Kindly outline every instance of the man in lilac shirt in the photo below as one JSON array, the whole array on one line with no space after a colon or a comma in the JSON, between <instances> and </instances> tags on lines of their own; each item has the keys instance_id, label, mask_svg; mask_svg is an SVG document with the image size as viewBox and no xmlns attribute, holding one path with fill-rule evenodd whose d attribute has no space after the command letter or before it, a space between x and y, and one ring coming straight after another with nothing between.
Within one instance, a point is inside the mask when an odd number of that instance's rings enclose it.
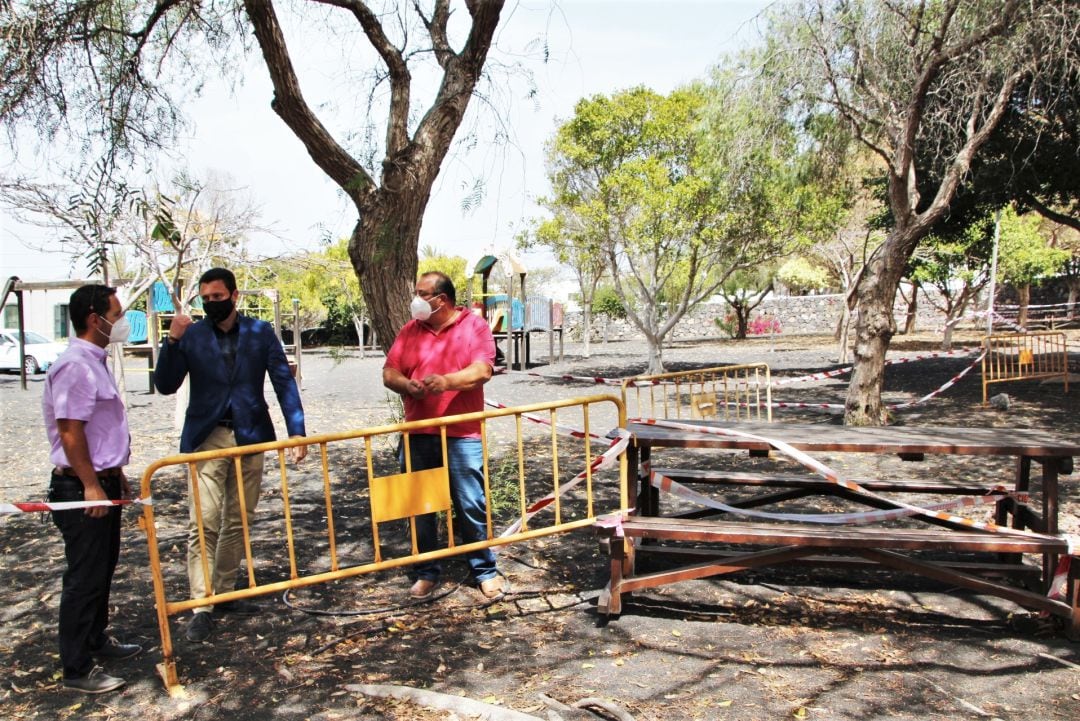
<instances>
[{"instance_id":1,"label":"man in lilac shirt","mask_svg":"<svg viewBox=\"0 0 1080 721\"><path fill-rule=\"evenodd\" d=\"M115 289L101 285L86 285L76 290L69 299L69 316L77 336L48 372L43 397L43 412L50 445L51 477L49 496L50 502L115 500L131 496L122 468L130 459L130 438L124 405L106 362L106 349L110 342L123 342L129 333ZM103 505L53 512L51 517L63 536L67 568L64 574L59 616L59 645L64 687L88 693L105 693L124 685L124 679L108 675L94 660L122 660L142 651L139 645L120 643L107 634L110 585L119 556L121 519L120 506Z\"/></svg>"}]
</instances>

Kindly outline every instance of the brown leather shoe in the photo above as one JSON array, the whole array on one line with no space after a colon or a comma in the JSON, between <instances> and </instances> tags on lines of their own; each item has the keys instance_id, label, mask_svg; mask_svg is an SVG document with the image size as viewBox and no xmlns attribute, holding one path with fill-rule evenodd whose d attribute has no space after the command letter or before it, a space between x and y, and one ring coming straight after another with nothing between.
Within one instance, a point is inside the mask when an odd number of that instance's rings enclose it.
<instances>
[{"instance_id":1,"label":"brown leather shoe","mask_svg":"<svg viewBox=\"0 0 1080 721\"><path fill-rule=\"evenodd\" d=\"M427 600L431 598L439 584L438 580L425 579L421 578L414 582L409 591L409 595L412 600L419 601Z\"/></svg>"},{"instance_id":2,"label":"brown leather shoe","mask_svg":"<svg viewBox=\"0 0 1080 721\"><path fill-rule=\"evenodd\" d=\"M505 589L503 579L498 576L480 582L479 587L482 594L489 600L497 600L505 596Z\"/></svg>"}]
</instances>

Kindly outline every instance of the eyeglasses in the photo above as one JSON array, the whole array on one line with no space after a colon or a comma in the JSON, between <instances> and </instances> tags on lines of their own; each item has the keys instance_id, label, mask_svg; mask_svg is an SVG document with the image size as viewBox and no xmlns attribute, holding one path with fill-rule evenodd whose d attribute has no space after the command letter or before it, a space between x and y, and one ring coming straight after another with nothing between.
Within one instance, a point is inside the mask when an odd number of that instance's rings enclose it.
<instances>
[{"instance_id":1,"label":"eyeglasses","mask_svg":"<svg viewBox=\"0 0 1080 721\"><path fill-rule=\"evenodd\" d=\"M426 300L437 296L442 294L420 290L416 290L415 295L422 298Z\"/></svg>"}]
</instances>

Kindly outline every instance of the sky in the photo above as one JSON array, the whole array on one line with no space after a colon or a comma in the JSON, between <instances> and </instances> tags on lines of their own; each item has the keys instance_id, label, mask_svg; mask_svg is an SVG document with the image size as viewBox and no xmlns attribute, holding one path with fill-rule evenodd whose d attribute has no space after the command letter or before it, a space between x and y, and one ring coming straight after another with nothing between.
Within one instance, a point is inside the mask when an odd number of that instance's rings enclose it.
<instances>
[{"instance_id":1,"label":"sky","mask_svg":"<svg viewBox=\"0 0 1080 721\"><path fill-rule=\"evenodd\" d=\"M608 94L641 84L663 93L703 76L724 55L753 40L760 24L755 19L771 0L530 0L507 0L492 57L521 61L533 72L537 93L534 99L525 98L523 89L508 83L510 143L505 150L484 142L495 126L481 122L477 145L468 152L452 150L434 187L419 242L444 254L464 256L471 266L483 254L507 252L526 220L541 214L533 199L548 192L543 163L543 146L561 122L571 117L576 100L599 93ZM315 165L299 142L270 109L271 86L257 51L245 66L243 85L230 93L221 84L209 83L202 98L188 107L192 131L181 141L176 154L196 175L225 174L261 207L261 223L274 232L254 234L249 247L258 255L278 255L301 249L316 249L325 232L339 238L351 234L357 214L336 187ZM50 231L21 225L6 215L0 217L0 278L16 275L25 281L86 276L83 267L71 268L66 256L32 249L50 245ZM309 75L327 96L349 91L344 79L333 76L333 63L324 63ZM483 201L466 211L462 206L477 178L483 176ZM542 254L523 257L527 266L553 265L551 258ZM547 38L547 62L542 62L536 39ZM320 50L298 44L293 55Z\"/></svg>"}]
</instances>

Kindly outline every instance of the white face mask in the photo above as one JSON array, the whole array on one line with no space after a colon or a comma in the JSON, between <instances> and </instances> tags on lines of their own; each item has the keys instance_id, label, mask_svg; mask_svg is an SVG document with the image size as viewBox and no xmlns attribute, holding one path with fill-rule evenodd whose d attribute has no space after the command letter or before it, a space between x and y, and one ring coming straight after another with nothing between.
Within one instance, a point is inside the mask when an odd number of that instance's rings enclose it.
<instances>
[{"instance_id":1,"label":"white face mask","mask_svg":"<svg viewBox=\"0 0 1080 721\"><path fill-rule=\"evenodd\" d=\"M116 322L112 324L109 335L109 343L126 343L130 334L130 325L125 316L121 316Z\"/></svg>"},{"instance_id":2,"label":"white face mask","mask_svg":"<svg viewBox=\"0 0 1080 721\"><path fill-rule=\"evenodd\" d=\"M429 319L432 313L429 303L420 296L414 296L410 304L410 311L412 318L421 321L425 321Z\"/></svg>"}]
</instances>

